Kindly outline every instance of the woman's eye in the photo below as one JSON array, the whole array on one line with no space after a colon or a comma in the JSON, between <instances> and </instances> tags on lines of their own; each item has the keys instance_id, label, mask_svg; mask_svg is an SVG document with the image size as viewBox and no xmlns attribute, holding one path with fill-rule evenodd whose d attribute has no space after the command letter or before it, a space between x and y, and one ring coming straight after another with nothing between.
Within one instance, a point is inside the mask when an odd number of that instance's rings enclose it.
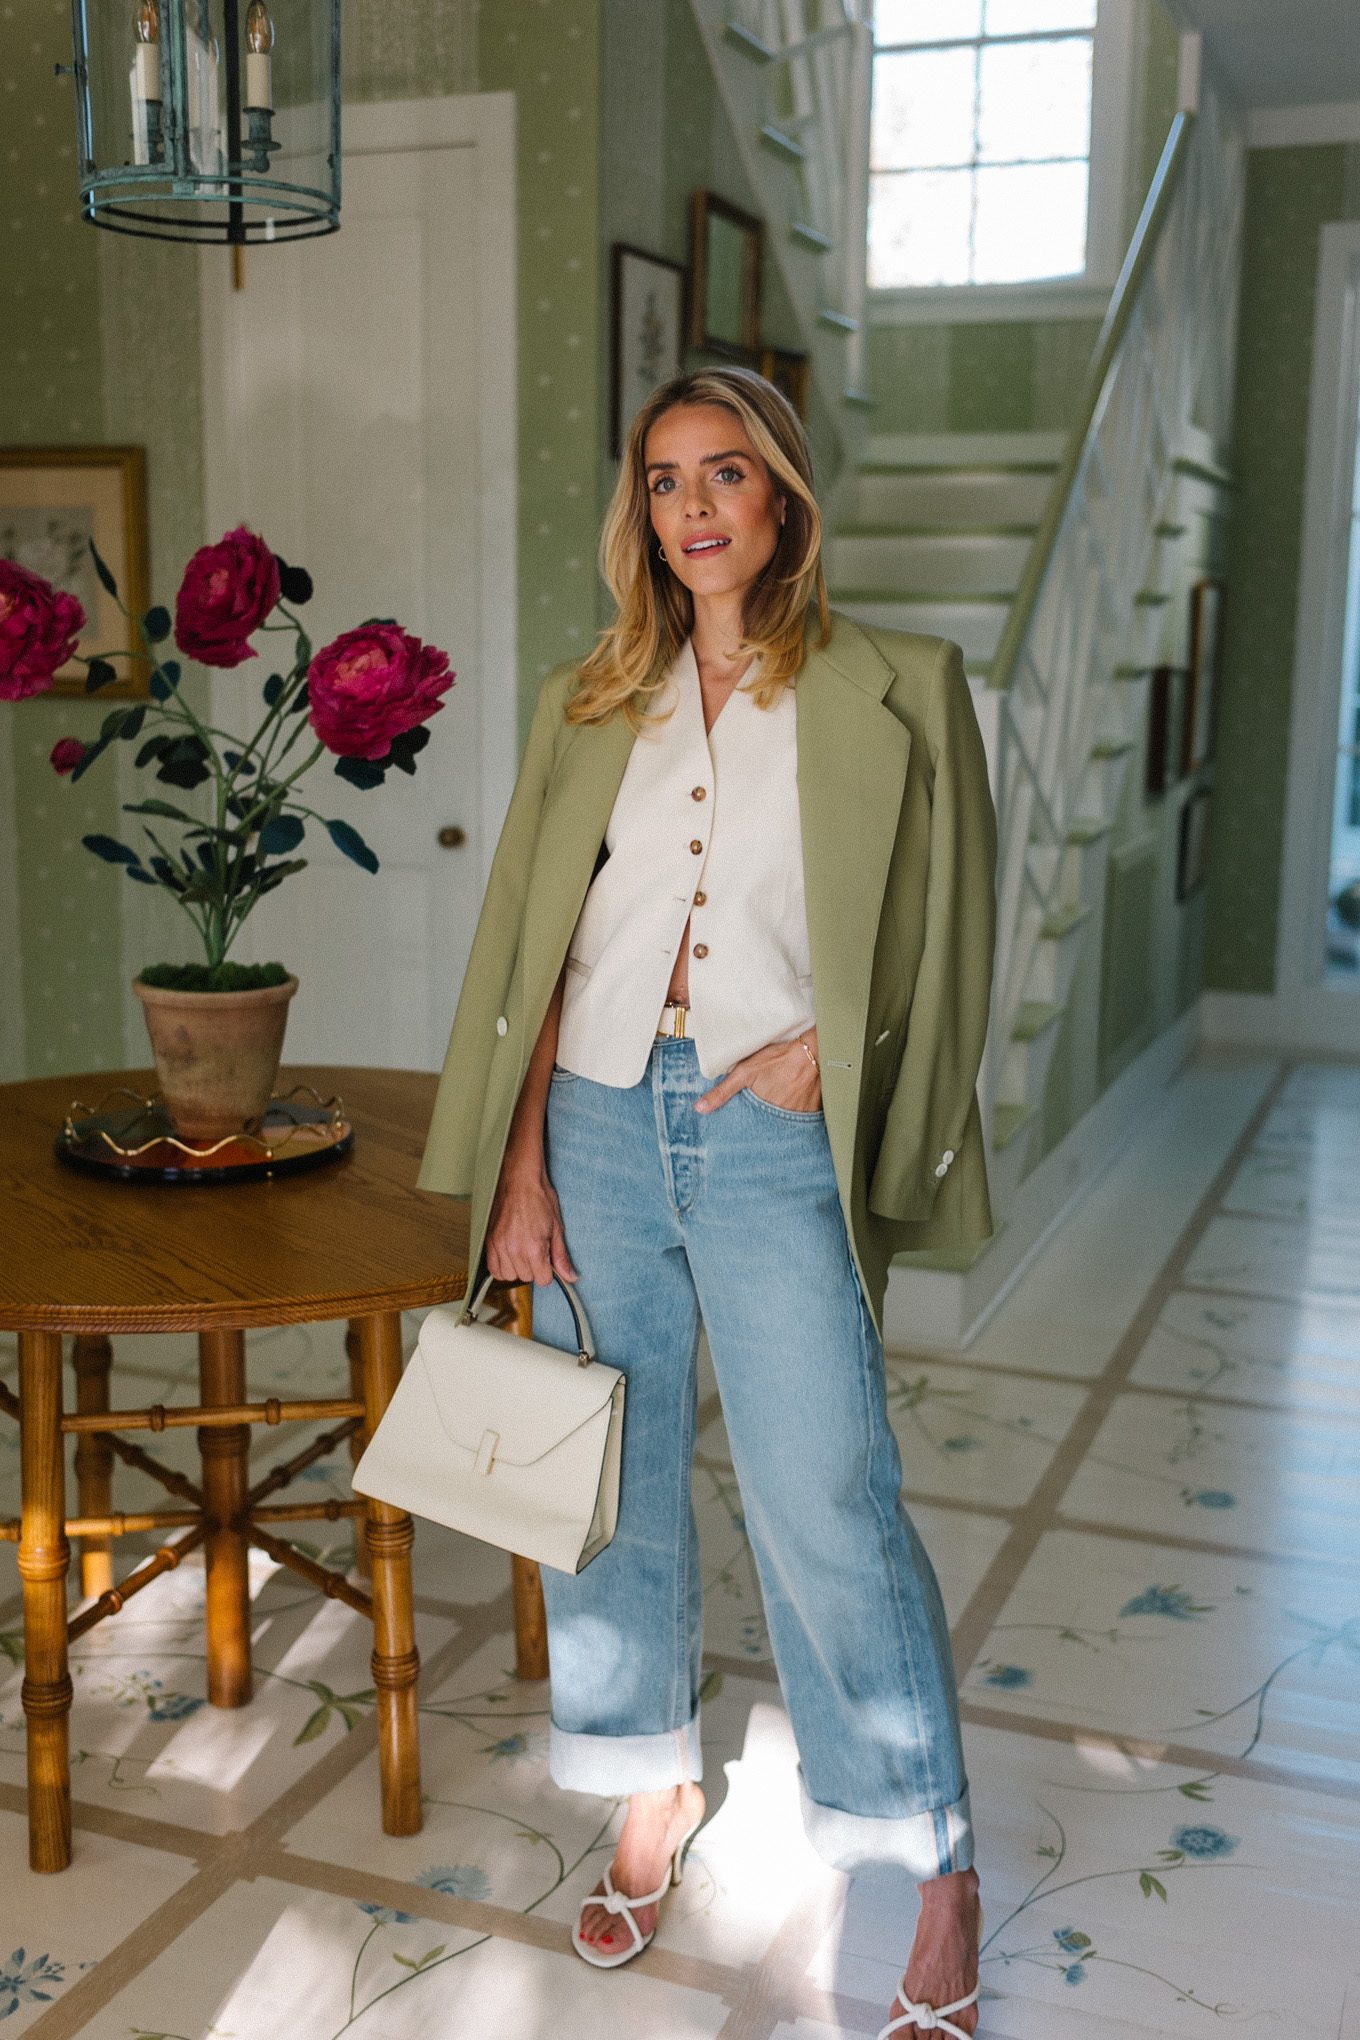
<instances>
[{"instance_id":1,"label":"woman's eye","mask_svg":"<svg viewBox=\"0 0 1360 2040\"><path fill-rule=\"evenodd\" d=\"M719 477L726 476L731 476L737 481L744 479L744 472L740 467L730 464L717 471Z\"/></svg>"}]
</instances>

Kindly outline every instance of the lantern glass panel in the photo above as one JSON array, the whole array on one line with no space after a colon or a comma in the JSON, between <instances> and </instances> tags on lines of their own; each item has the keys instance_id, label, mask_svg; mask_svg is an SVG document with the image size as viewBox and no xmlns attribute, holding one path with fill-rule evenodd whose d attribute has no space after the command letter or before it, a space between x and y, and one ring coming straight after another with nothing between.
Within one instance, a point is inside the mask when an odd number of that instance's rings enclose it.
<instances>
[{"instance_id":1,"label":"lantern glass panel","mask_svg":"<svg viewBox=\"0 0 1360 2040\"><path fill-rule=\"evenodd\" d=\"M75 0L82 196L86 217L119 231L204 241L264 241L330 232L339 222L339 0Z\"/></svg>"}]
</instances>

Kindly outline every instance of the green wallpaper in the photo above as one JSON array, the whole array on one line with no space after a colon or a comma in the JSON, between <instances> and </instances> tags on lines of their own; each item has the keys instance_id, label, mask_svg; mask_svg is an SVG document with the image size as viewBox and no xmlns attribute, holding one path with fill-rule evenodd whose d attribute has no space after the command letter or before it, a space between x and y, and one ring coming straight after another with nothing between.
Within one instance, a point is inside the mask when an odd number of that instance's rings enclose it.
<instances>
[{"instance_id":1,"label":"green wallpaper","mask_svg":"<svg viewBox=\"0 0 1360 2040\"><path fill-rule=\"evenodd\" d=\"M874 432L942 433L1064 430L1073 415L1099 327L1099 319L1080 318L878 326L871 328L868 343L868 383L879 404L873 419ZM1138 19L1124 216L1126 232L1131 234L1176 110L1179 51L1179 32L1159 0L1141 0Z\"/></svg>"},{"instance_id":2,"label":"green wallpaper","mask_svg":"<svg viewBox=\"0 0 1360 2040\"><path fill-rule=\"evenodd\" d=\"M1236 385L1233 469L1237 484L1230 533L1214 821L1205 966L1206 987L1231 992L1273 992L1306 456L1315 291L1321 227L1328 223L1360 219L1360 145L1261 149L1249 155Z\"/></svg>"}]
</instances>

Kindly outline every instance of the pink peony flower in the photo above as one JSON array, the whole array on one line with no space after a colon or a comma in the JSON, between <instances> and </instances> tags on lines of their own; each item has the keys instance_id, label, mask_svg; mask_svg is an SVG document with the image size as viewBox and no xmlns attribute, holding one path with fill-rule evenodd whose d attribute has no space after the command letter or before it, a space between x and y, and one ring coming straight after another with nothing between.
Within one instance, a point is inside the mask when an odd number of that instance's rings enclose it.
<instances>
[{"instance_id":1,"label":"pink peony flower","mask_svg":"<svg viewBox=\"0 0 1360 2040\"><path fill-rule=\"evenodd\" d=\"M54 745L50 755L50 763L59 776L72 772L85 756L87 747L82 741L71 737L65 737L58 740Z\"/></svg>"},{"instance_id":2,"label":"pink peony flower","mask_svg":"<svg viewBox=\"0 0 1360 2040\"><path fill-rule=\"evenodd\" d=\"M200 548L188 562L176 601L175 640L186 656L219 669L237 666L256 654L248 636L266 619L280 598L279 566L264 540L241 525L226 533L218 543Z\"/></svg>"},{"instance_id":3,"label":"pink peony flower","mask_svg":"<svg viewBox=\"0 0 1360 2040\"><path fill-rule=\"evenodd\" d=\"M347 631L314 655L308 671L309 719L320 741L337 754L375 760L385 757L395 737L429 720L442 706L442 698L454 681L446 653L411 636L393 623L372 623Z\"/></svg>"},{"instance_id":4,"label":"pink peony flower","mask_svg":"<svg viewBox=\"0 0 1360 2040\"><path fill-rule=\"evenodd\" d=\"M0 699L19 700L51 689L54 674L72 658L78 638L87 621L81 602L13 561L0 558Z\"/></svg>"}]
</instances>

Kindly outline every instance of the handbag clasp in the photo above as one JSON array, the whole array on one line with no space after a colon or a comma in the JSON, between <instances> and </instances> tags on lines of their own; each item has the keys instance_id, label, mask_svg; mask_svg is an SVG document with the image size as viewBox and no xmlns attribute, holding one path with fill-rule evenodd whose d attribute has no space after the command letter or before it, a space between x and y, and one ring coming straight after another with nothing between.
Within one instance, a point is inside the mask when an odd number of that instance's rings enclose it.
<instances>
[{"instance_id":1,"label":"handbag clasp","mask_svg":"<svg viewBox=\"0 0 1360 2040\"><path fill-rule=\"evenodd\" d=\"M499 1441L499 1433L488 1427L483 1433L477 1452L473 1469L474 1473L484 1475L489 1474L493 1465Z\"/></svg>"}]
</instances>

